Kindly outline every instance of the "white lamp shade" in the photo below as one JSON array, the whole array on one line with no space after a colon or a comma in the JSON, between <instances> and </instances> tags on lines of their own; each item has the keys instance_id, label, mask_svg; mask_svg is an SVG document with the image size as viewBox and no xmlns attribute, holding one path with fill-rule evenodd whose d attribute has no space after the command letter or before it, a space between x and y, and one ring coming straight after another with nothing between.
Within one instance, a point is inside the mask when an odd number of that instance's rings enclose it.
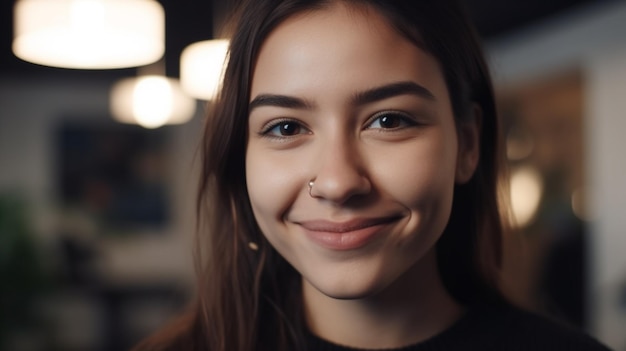
<instances>
[{"instance_id":1,"label":"white lamp shade","mask_svg":"<svg viewBox=\"0 0 626 351\"><path fill-rule=\"evenodd\" d=\"M158 2L151 0L19 0L14 7L15 28L12 48L15 55L23 60L43 65L66 68L89 69L108 69L140 66L155 62L164 55L165 17L163 8Z\"/></svg>"},{"instance_id":2,"label":"white lamp shade","mask_svg":"<svg viewBox=\"0 0 626 351\"><path fill-rule=\"evenodd\" d=\"M190 45L184 49L181 55L180 78L182 87L189 95L199 99L208 100L212 100L216 95L220 87L225 66L229 43L225 38L218 40L211 40L198 42Z\"/></svg>"},{"instance_id":3,"label":"white lamp shade","mask_svg":"<svg viewBox=\"0 0 626 351\"><path fill-rule=\"evenodd\" d=\"M138 124L146 128L156 128L166 124L180 124L189 121L195 113L196 107L196 101L185 94L176 80L162 76L150 75L136 78L129 78L121 80L112 87L110 98L110 108L114 118L119 122L133 124Z\"/></svg>"}]
</instances>

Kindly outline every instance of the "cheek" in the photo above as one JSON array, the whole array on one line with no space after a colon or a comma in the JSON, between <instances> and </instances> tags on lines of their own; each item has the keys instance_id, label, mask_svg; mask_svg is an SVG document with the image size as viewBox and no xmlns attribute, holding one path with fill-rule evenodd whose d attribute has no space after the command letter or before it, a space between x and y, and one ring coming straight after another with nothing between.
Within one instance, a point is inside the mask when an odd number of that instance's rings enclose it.
<instances>
[{"instance_id":1,"label":"cheek","mask_svg":"<svg viewBox=\"0 0 626 351\"><path fill-rule=\"evenodd\" d=\"M444 206L446 202L451 202L455 176L456 162L456 144L451 142L445 142L443 135L439 138L435 138L436 142L418 143L407 145L400 149L381 155L380 159L376 161L377 176L379 185L398 201L411 208L421 208L442 202Z\"/></svg>"},{"instance_id":2,"label":"cheek","mask_svg":"<svg viewBox=\"0 0 626 351\"><path fill-rule=\"evenodd\" d=\"M249 151L246 157L246 176L247 188L251 204L256 219L262 229L267 227L268 224L281 219L284 214L297 194L297 180L299 177L296 171L297 164L294 165L294 160L283 160L258 151Z\"/></svg>"},{"instance_id":3,"label":"cheek","mask_svg":"<svg viewBox=\"0 0 626 351\"><path fill-rule=\"evenodd\" d=\"M264 221L262 219L271 215L276 205L275 201L276 197L270 195L273 187L272 184L276 179L271 173L268 173L269 169L267 163L260 159L253 153L248 153L246 160L246 183L250 201L256 219L260 226L264 228Z\"/></svg>"},{"instance_id":4,"label":"cheek","mask_svg":"<svg viewBox=\"0 0 626 351\"><path fill-rule=\"evenodd\" d=\"M255 219L263 235L278 252L290 262L294 261L291 248L293 244L290 237L285 234L287 230L283 218L294 202L301 188L299 180L302 176L298 174L298 160L286 160L271 153L266 153L255 150L248 152L246 159L246 178L248 194Z\"/></svg>"}]
</instances>

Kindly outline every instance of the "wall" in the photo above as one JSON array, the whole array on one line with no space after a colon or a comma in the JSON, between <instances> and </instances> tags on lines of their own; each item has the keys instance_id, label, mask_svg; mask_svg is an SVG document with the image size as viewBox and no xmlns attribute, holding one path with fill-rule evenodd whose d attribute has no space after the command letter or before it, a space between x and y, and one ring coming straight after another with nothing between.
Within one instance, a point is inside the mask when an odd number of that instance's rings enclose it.
<instances>
[{"instance_id":1,"label":"wall","mask_svg":"<svg viewBox=\"0 0 626 351\"><path fill-rule=\"evenodd\" d=\"M587 189L587 201L592 220L591 225L591 245L589 253L591 257L589 296L592 333L616 350L626 350L626 337L623 332L626 325L626 255L622 254L626 246L626 186L623 175L626 171L626 138L622 135L626 127L626 1L614 1L583 8L560 18L488 44L488 49L497 86L504 87L519 84L539 77L573 69L583 71L585 90L585 105L584 128Z\"/></svg>"},{"instance_id":2,"label":"wall","mask_svg":"<svg viewBox=\"0 0 626 351\"><path fill-rule=\"evenodd\" d=\"M55 169L54 130L62 118L81 116L85 121L109 118L108 103L109 83L93 81L55 81L20 79L0 79L0 190L17 191L25 195L34 212L36 231L45 247L54 241L55 229L57 219L54 178ZM188 285L192 278L191 240L194 229L194 188L196 180L192 165L201 118L197 115L193 121L183 126L169 127L171 146L168 166L173 215L171 223L159 233L143 233L134 237L122 239L99 239L98 243L102 251L100 265L104 275L115 281L152 280L171 279ZM196 115L203 114L200 105Z\"/></svg>"},{"instance_id":3,"label":"wall","mask_svg":"<svg viewBox=\"0 0 626 351\"><path fill-rule=\"evenodd\" d=\"M195 225L195 190L197 179L193 162L202 121L203 107L199 104L195 118L188 124L166 128L168 144L166 180L171 210L169 223L164 228L139 230L133 235L118 237L102 235L103 229L88 216L75 216L69 222L66 213L61 214L55 182L56 169L55 130L63 119L72 118L95 123L108 122L110 117L108 105L110 82L87 80L0 79L0 194L13 191L26 199L45 273L52 285L43 298L29 303L45 323L45 330L27 329L11 335L7 348L14 350L49 349L53 345L64 350L101 350L126 349L167 322L172 316L180 312L185 299L191 294L194 281L192 250ZM70 268L87 272L88 282L68 284L67 275L69 266L59 240L62 226L67 226L68 222L81 233L81 240L86 241L96 253L93 264Z\"/></svg>"}]
</instances>

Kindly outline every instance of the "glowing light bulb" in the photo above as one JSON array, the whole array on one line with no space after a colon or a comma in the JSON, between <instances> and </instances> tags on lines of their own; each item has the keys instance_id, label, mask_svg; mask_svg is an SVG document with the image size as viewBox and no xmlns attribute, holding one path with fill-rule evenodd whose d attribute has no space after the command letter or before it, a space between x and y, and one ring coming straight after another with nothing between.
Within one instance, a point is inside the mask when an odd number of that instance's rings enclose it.
<instances>
[{"instance_id":1,"label":"glowing light bulb","mask_svg":"<svg viewBox=\"0 0 626 351\"><path fill-rule=\"evenodd\" d=\"M523 167L513 171L510 181L510 189L511 203L513 215L513 224L519 227L527 225L532 219L538 210L543 190L543 184L540 174L534 168L528 167Z\"/></svg>"},{"instance_id":2,"label":"glowing light bulb","mask_svg":"<svg viewBox=\"0 0 626 351\"><path fill-rule=\"evenodd\" d=\"M185 95L176 80L162 76L151 75L134 78L129 78L121 80L114 85L111 92L110 107L114 118L118 121L124 123L138 124L146 128L156 128L166 124L178 124L185 123L193 117L196 107L195 100Z\"/></svg>"}]
</instances>

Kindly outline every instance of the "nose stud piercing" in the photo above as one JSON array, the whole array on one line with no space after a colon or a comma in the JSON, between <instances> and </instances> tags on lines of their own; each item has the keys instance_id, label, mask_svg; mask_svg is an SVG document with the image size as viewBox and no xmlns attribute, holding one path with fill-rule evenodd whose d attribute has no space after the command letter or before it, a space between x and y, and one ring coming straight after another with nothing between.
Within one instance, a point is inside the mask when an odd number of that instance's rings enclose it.
<instances>
[{"instance_id":1,"label":"nose stud piercing","mask_svg":"<svg viewBox=\"0 0 626 351\"><path fill-rule=\"evenodd\" d=\"M312 191L314 184L314 180L311 180L308 182L309 194L311 197L315 197L312 195Z\"/></svg>"}]
</instances>

